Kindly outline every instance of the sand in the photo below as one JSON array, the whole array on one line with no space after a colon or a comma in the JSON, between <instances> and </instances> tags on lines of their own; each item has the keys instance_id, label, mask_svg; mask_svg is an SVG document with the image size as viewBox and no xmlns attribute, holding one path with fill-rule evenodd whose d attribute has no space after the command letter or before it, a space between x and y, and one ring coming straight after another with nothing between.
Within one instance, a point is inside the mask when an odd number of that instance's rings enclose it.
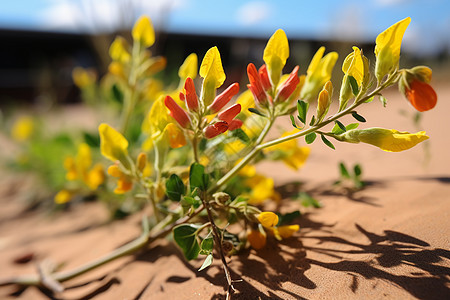
<instances>
[{"instance_id":1,"label":"sand","mask_svg":"<svg viewBox=\"0 0 450 300\"><path fill-rule=\"evenodd\" d=\"M261 172L273 175L281 191L306 191L319 200L323 207L319 209L302 208L297 201L283 199L280 210L285 212L295 209L301 209L300 230L294 237L279 242L270 238L267 246L259 251L248 250L228 260L236 287L235 299L450 299L450 170L449 139L447 134L450 88L442 86L436 90L440 100L435 110L425 114L420 126L432 137L426 147L420 146L402 153L387 153L369 145L336 144L335 152L316 141L310 158L302 171L294 172L274 163L264 163L258 167ZM51 215L38 211L24 211L24 205L15 199L16 192L22 188L18 179L13 178L6 181L0 192L0 277L36 273L36 262L50 259L68 270L98 257L138 236L140 232L140 214L110 224L106 210L100 203L86 203L72 208L69 212ZM23 289L13 286L0 287L0 299L224 299L225 279L218 259L206 270L198 272L202 260L186 262L178 248L168 240L162 240L132 256L124 257L112 263L64 283L65 292L53 295L34 287ZM413 110L394 90L387 93L389 102L386 110L376 101L365 106L360 113L369 121L367 127L377 126L409 131L416 131L412 121L400 114L401 109L412 115ZM337 164L343 160L349 165L360 163L363 167L363 178L368 184L365 189L355 192L331 186L338 175ZM13 261L34 254L30 262L19 264ZM270 202L267 207L274 208Z\"/></svg>"}]
</instances>

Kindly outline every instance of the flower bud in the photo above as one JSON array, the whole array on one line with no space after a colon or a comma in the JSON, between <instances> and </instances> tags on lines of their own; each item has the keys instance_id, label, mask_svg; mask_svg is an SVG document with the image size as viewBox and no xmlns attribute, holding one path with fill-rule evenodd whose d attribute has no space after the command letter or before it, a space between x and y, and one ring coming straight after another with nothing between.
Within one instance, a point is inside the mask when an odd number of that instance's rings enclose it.
<instances>
[{"instance_id":1,"label":"flower bud","mask_svg":"<svg viewBox=\"0 0 450 300\"><path fill-rule=\"evenodd\" d=\"M437 100L437 95L433 88L428 84L430 82L432 75L432 71L428 68L423 66L419 66L414 68L410 70L406 70L402 72L401 77L398 83L400 92L402 93L413 106L417 111L422 112L427 111L435 107Z\"/></svg>"},{"instance_id":2,"label":"flower bud","mask_svg":"<svg viewBox=\"0 0 450 300\"><path fill-rule=\"evenodd\" d=\"M204 129L204 134L207 139L210 139L215 137L223 133L228 130L228 126L227 122L221 121L220 121L208 126Z\"/></svg>"},{"instance_id":3,"label":"flower bud","mask_svg":"<svg viewBox=\"0 0 450 300\"><path fill-rule=\"evenodd\" d=\"M255 64L250 63L247 68L247 71L250 84L246 86L251 90L253 95L255 99L259 104L263 104L267 102L267 96L263 88L260 76L254 65Z\"/></svg>"},{"instance_id":4,"label":"flower bud","mask_svg":"<svg viewBox=\"0 0 450 300\"><path fill-rule=\"evenodd\" d=\"M241 105L239 104L235 104L224 111L218 114L218 118L219 120L227 122L228 124L240 113L241 109Z\"/></svg>"},{"instance_id":5,"label":"flower bud","mask_svg":"<svg viewBox=\"0 0 450 300\"><path fill-rule=\"evenodd\" d=\"M186 105L190 111L197 111L198 109L198 100L193 79L187 76L184 87L185 93L185 97Z\"/></svg>"},{"instance_id":6,"label":"flower bud","mask_svg":"<svg viewBox=\"0 0 450 300\"><path fill-rule=\"evenodd\" d=\"M145 169L147 162L147 157L146 153L142 152L138 155L137 159L136 164L137 169L141 172Z\"/></svg>"},{"instance_id":7,"label":"flower bud","mask_svg":"<svg viewBox=\"0 0 450 300\"><path fill-rule=\"evenodd\" d=\"M165 105L169 110L170 112L169 114L179 123L181 127L186 128L188 128L190 121L189 117L185 111L175 102L173 98L167 95L164 101Z\"/></svg>"},{"instance_id":8,"label":"flower bud","mask_svg":"<svg viewBox=\"0 0 450 300\"><path fill-rule=\"evenodd\" d=\"M243 121L242 121L238 119L233 119L228 125L228 130L231 131L241 128L243 124Z\"/></svg>"},{"instance_id":9,"label":"flower bud","mask_svg":"<svg viewBox=\"0 0 450 300\"><path fill-rule=\"evenodd\" d=\"M317 112L317 122L321 122L328 112L331 104L331 97L333 90L332 84L329 80L324 86L318 97Z\"/></svg>"},{"instance_id":10,"label":"flower bud","mask_svg":"<svg viewBox=\"0 0 450 300\"><path fill-rule=\"evenodd\" d=\"M260 76L262 85L266 91L269 91L272 87L269 77L266 65L264 64L263 64L258 71L258 72Z\"/></svg>"},{"instance_id":11,"label":"flower bud","mask_svg":"<svg viewBox=\"0 0 450 300\"><path fill-rule=\"evenodd\" d=\"M290 74L286 81L284 81L278 89L279 90L277 99L282 102L289 98L291 95L295 90L300 81L298 74L297 76L298 69L299 71L299 66L296 66Z\"/></svg>"},{"instance_id":12,"label":"flower bud","mask_svg":"<svg viewBox=\"0 0 450 300\"><path fill-rule=\"evenodd\" d=\"M239 91L239 83L235 83L231 85L218 96L217 95L211 105L208 107L209 109L212 113L216 113L222 109L226 104L228 104L232 97L236 95Z\"/></svg>"},{"instance_id":13,"label":"flower bud","mask_svg":"<svg viewBox=\"0 0 450 300\"><path fill-rule=\"evenodd\" d=\"M344 75L343 80L341 86L339 98L339 111L341 111L345 109L349 100L353 97L353 93L352 89L348 75Z\"/></svg>"}]
</instances>

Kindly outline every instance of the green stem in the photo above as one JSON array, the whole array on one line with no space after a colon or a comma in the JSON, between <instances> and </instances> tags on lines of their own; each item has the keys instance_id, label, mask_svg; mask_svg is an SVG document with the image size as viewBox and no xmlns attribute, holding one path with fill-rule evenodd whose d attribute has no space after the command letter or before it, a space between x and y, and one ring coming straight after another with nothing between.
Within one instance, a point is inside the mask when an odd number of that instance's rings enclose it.
<instances>
[{"instance_id":1,"label":"green stem","mask_svg":"<svg viewBox=\"0 0 450 300\"><path fill-rule=\"evenodd\" d=\"M304 136L312 132L314 132L334 121L344 116L353 112L355 108L362 104L367 100L376 95L382 90L391 84L397 74L394 74L386 80L385 83L378 87L367 95L361 98L357 97L352 105L324 121L320 122L320 123L294 134L284 137L278 138L263 144L257 144L261 143L273 123L269 122L267 124L257 141L255 148L250 152L234 167L211 187L208 192L213 193L217 191L231 179L261 151L266 148Z\"/></svg>"}]
</instances>

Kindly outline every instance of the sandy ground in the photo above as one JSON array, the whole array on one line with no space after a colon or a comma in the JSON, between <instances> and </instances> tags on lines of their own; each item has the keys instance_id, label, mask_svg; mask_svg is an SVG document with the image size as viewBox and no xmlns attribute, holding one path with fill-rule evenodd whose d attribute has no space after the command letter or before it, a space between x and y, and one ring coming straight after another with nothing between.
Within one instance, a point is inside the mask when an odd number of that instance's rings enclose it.
<instances>
[{"instance_id":1,"label":"sandy ground","mask_svg":"<svg viewBox=\"0 0 450 300\"><path fill-rule=\"evenodd\" d=\"M319 209L306 209L291 201L284 201L281 210L285 212L299 207L303 214L300 220L301 229L295 237L279 242L271 239L265 248L259 251L249 250L228 260L233 278L243 280L235 283L236 299L450 299L450 294L450 156L448 149L450 143L447 132L450 122L448 117L450 88L442 86L437 89L439 100L437 107L424 115L421 126L430 136L430 142L402 153L387 153L369 145L336 144L336 152L318 142L314 143L311 158L300 172L293 172L277 164L265 163L259 167L261 172L272 174L282 191L301 189L310 193L324 205ZM0 192L0 277L35 273L36 262L49 259L69 269L94 259L138 236L140 231L139 215L109 224L107 213L101 204L89 203L74 208L68 213L50 216L35 212L28 212L14 199L15 191L22 187L12 180L5 183ZM126 257L65 283L65 292L56 295L34 288L20 289L14 286L0 287L0 299L223 299L225 279L218 260L205 271L197 272L202 260L186 262L177 247L169 241L163 240L133 256ZM363 107L360 113L368 120L367 127L377 126L409 131L416 131L411 119L399 114L400 109L412 115L413 109L393 91L386 94L390 104L384 110L377 101ZM363 177L369 184L364 190L353 193L331 187L338 174L337 163L341 161L363 164ZM29 253L35 254L30 263L16 264L14 260Z\"/></svg>"}]
</instances>

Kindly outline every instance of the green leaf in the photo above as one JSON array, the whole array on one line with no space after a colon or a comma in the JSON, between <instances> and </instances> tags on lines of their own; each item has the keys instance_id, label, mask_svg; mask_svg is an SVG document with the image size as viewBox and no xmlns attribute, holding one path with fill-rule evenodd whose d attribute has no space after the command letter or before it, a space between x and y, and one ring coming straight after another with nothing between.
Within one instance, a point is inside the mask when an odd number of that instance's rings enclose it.
<instances>
[{"instance_id":1,"label":"green leaf","mask_svg":"<svg viewBox=\"0 0 450 300\"><path fill-rule=\"evenodd\" d=\"M297 106L298 116L299 120L305 124L306 122L306 118L308 107L308 103L304 101L300 100L297 101Z\"/></svg>"},{"instance_id":2,"label":"green leaf","mask_svg":"<svg viewBox=\"0 0 450 300\"><path fill-rule=\"evenodd\" d=\"M206 255L210 254L213 250L214 244L213 238L212 237L208 237L204 239L203 239L200 246L201 250L200 249L200 254Z\"/></svg>"},{"instance_id":3,"label":"green leaf","mask_svg":"<svg viewBox=\"0 0 450 300\"><path fill-rule=\"evenodd\" d=\"M290 114L290 118L292 126L297 129L301 129L296 125L295 121L295 118L291 115Z\"/></svg>"},{"instance_id":4,"label":"green leaf","mask_svg":"<svg viewBox=\"0 0 450 300\"><path fill-rule=\"evenodd\" d=\"M348 76L352 90L352 91L355 96L358 95L359 91L358 83L357 83L356 79L352 76Z\"/></svg>"},{"instance_id":5,"label":"green leaf","mask_svg":"<svg viewBox=\"0 0 450 300\"><path fill-rule=\"evenodd\" d=\"M357 113L356 112L352 112L352 116L357 120L364 123L365 121L366 123L366 119Z\"/></svg>"},{"instance_id":6,"label":"green leaf","mask_svg":"<svg viewBox=\"0 0 450 300\"><path fill-rule=\"evenodd\" d=\"M117 84L114 84L111 89L111 93L113 100L119 103L123 103L124 96L122 92Z\"/></svg>"},{"instance_id":7,"label":"green leaf","mask_svg":"<svg viewBox=\"0 0 450 300\"><path fill-rule=\"evenodd\" d=\"M335 123L335 124L339 126L339 127L344 133L347 129L346 128L340 121L336 120Z\"/></svg>"},{"instance_id":8,"label":"green leaf","mask_svg":"<svg viewBox=\"0 0 450 300\"><path fill-rule=\"evenodd\" d=\"M238 128L230 132L232 136L237 138L246 144L248 144L250 142L250 138L248 136L242 129Z\"/></svg>"},{"instance_id":9,"label":"green leaf","mask_svg":"<svg viewBox=\"0 0 450 300\"><path fill-rule=\"evenodd\" d=\"M198 208L200 206L201 202L201 200L197 197L183 196L181 202L183 204L187 204L187 206L193 206L194 208Z\"/></svg>"},{"instance_id":10,"label":"green leaf","mask_svg":"<svg viewBox=\"0 0 450 300\"><path fill-rule=\"evenodd\" d=\"M255 108L248 108L248 112L249 110L250 112L258 115L263 117L267 117L265 115Z\"/></svg>"},{"instance_id":11,"label":"green leaf","mask_svg":"<svg viewBox=\"0 0 450 300\"><path fill-rule=\"evenodd\" d=\"M198 226L191 224L184 224L177 226L173 229L173 233L174 239L183 252L183 253L187 260L191 260L197 258L200 251L200 247L197 240L197 232Z\"/></svg>"},{"instance_id":12,"label":"green leaf","mask_svg":"<svg viewBox=\"0 0 450 300\"><path fill-rule=\"evenodd\" d=\"M386 108L387 102L387 100L384 96L380 95L379 94L379 99L381 102L384 108L385 106Z\"/></svg>"},{"instance_id":13,"label":"green leaf","mask_svg":"<svg viewBox=\"0 0 450 300\"><path fill-rule=\"evenodd\" d=\"M357 177L361 176L362 172L361 166L358 164L357 163L354 167L354 173L356 177Z\"/></svg>"},{"instance_id":14,"label":"green leaf","mask_svg":"<svg viewBox=\"0 0 450 300\"><path fill-rule=\"evenodd\" d=\"M83 132L83 136L84 140L89 146L93 148L97 148L100 147L100 138L98 134L92 134L88 132Z\"/></svg>"},{"instance_id":15,"label":"green leaf","mask_svg":"<svg viewBox=\"0 0 450 300\"><path fill-rule=\"evenodd\" d=\"M336 134L334 135L338 135L344 133L344 132L339 126L336 122L332 130L331 129L331 133Z\"/></svg>"},{"instance_id":16,"label":"green leaf","mask_svg":"<svg viewBox=\"0 0 450 300\"><path fill-rule=\"evenodd\" d=\"M335 150L335 146L323 135L321 135L321 138L322 140L326 145L334 150Z\"/></svg>"},{"instance_id":17,"label":"green leaf","mask_svg":"<svg viewBox=\"0 0 450 300\"><path fill-rule=\"evenodd\" d=\"M351 177L348 171L343 162L342 161L339 165L340 172L341 176L345 178L349 178Z\"/></svg>"},{"instance_id":18,"label":"green leaf","mask_svg":"<svg viewBox=\"0 0 450 300\"><path fill-rule=\"evenodd\" d=\"M280 226L285 225L290 223L294 220L300 217L301 215L300 211L295 211L290 213L284 214L277 213L278 217L279 217L279 221L277 226Z\"/></svg>"},{"instance_id":19,"label":"green leaf","mask_svg":"<svg viewBox=\"0 0 450 300\"><path fill-rule=\"evenodd\" d=\"M214 255L210 254L205 258L205 260L202 265L199 269L198 271L202 271L204 269L208 267L212 264L213 260L213 256Z\"/></svg>"},{"instance_id":20,"label":"green leaf","mask_svg":"<svg viewBox=\"0 0 450 300\"><path fill-rule=\"evenodd\" d=\"M365 103L369 103L373 101L374 100L374 96L371 97L365 101L363 102Z\"/></svg>"},{"instance_id":21,"label":"green leaf","mask_svg":"<svg viewBox=\"0 0 450 300\"><path fill-rule=\"evenodd\" d=\"M185 192L185 187L182 181L178 175L174 174L172 174L168 180L166 182L166 195L173 201L179 202L181 198L181 197Z\"/></svg>"},{"instance_id":22,"label":"green leaf","mask_svg":"<svg viewBox=\"0 0 450 300\"><path fill-rule=\"evenodd\" d=\"M323 206L314 198L307 193L303 192L302 192L300 193L299 193L297 198L301 201L301 205L305 207L310 207L319 208Z\"/></svg>"},{"instance_id":23,"label":"green leaf","mask_svg":"<svg viewBox=\"0 0 450 300\"><path fill-rule=\"evenodd\" d=\"M316 133L314 132L312 132L310 133L305 136L305 140L307 144L309 144L313 143L316 138Z\"/></svg>"},{"instance_id":24,"label":"green leaf","mask_svg":"<svg viewBox=\"0 0 450 300\"><path fill-rule=\"evenodd\" d=\"M190 188L191 192L196 188L197 188L202 191L206 191L208 186L209 180L209 175L204 173L204 166L198 163L193 163L190 168L189 179Z\"/></svg>"},{"instance_id":25,"label":"green leaf","mask_svg":"<svg viewBox=\"0 0 450 300\"><path fill-rule=\"evenodd\" d=\"M352 123L348 125L347 124L346 129L347 131L358 128L359 124L360 123Z\"/></svg>"},{"instance_id":26,"label":"green leaf","mask_svg":"<svg viewBox=\"0 0 450 300\"><path fill-rule=\"evenodd\" d=\"M313 126L315 123L315 115L313 115L311 120L309 124L311 126Z\"/></svg>"}]
</instances>

